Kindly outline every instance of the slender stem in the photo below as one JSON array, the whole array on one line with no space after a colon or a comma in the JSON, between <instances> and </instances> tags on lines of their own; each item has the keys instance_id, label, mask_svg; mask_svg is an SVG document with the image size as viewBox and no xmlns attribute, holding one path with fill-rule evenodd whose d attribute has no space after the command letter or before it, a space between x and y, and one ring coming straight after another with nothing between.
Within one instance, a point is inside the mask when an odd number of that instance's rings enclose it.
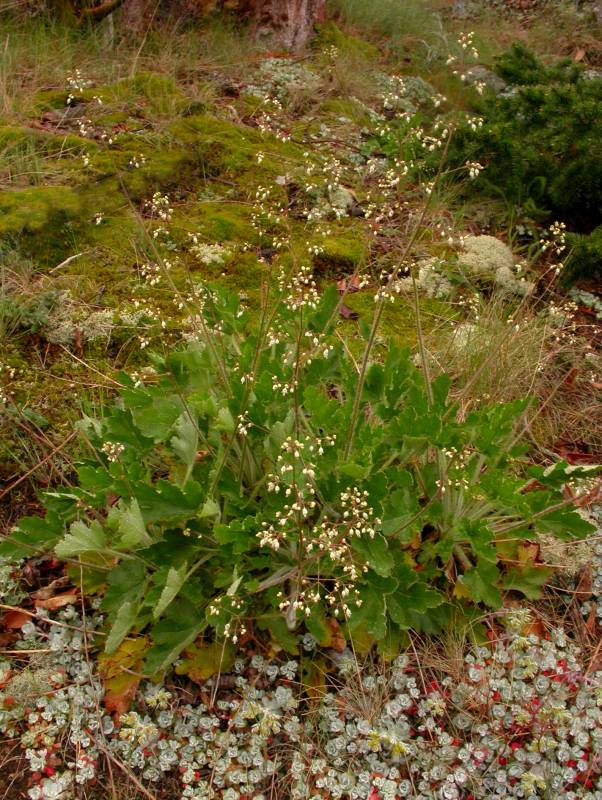
<instances>
[{"instance_id":1,"label":"slender stem","mask_svg":"<svg viewBox=\"0 0 602 800\"><path fill-rule=\"evenodd\" d=\"M361 404L361 400L365 378L377 332L384 310L386 302L386 293L381 292L374 315L367 343L363 354L348 431L344 455L345 459L349 458L351 452ZM385 287L390 287L397 278L402 267L421 229L434 194L434 189L442 174L443 166L451 138L451 132L441 156L437 174L435 178L431 192L424 204L421 213L407 242L401 254L399 266L391 273ZM419 311L417 307L417 321L419 317Z\"/></svg>"}]
</instances>

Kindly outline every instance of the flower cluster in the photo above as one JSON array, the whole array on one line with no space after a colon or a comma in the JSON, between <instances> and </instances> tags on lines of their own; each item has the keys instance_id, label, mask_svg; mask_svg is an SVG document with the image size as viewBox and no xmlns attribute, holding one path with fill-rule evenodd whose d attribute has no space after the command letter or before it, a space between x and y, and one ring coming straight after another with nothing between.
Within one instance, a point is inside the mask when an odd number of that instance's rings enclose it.
<instances>
[{"instance_id":1,"label":"flower cluster","mask_svg":"<svg viewBox=\"0 0 602 800\"><path fill-rule=\"evenodd\" d=\"M113 462L118 461L120 456L124 449L124 445L123 444L106 441L102 446L102 451L107 457L108 461Z\"/></svg>"},{"instance_id":2,"label":"flower cluster","mask_svg":"<svg viewBox=\"0 0 602 800\"><path fill-rule=\"evenodd\" d=\"M74 74L67 77L67 86L69 93L66 102L68 106L72 105L75 101L77 94L82 95L85 89L92 86L92 81L85 79L79 69L75 69Z\"/></svg>"},{"instance_id":3,"label":"flower cluster","mask_svg":"<svg viewBox=\"0 0 602 800\"><path fill-rule=\"evenodd\" d=\"M312 268L307 265L301 265L297 272L287 281L284 274L279 281L281 288L285 294L285 302L288 307L293 310L297 310L306 308L312 310L317 308L320 297Z\"/></svg>"},{"instance_id":4,"label":"flower cluster","mask_svg":"<svg viewBox=\"0 0 602 800\"><path fill-rule=\"evenodd\" d=\"M145 202L145 211L151 217L160 219L166 222L170 222L173 211L169 197L158 192L155 192L150 200Z\"/></svg>"}]
</instances>

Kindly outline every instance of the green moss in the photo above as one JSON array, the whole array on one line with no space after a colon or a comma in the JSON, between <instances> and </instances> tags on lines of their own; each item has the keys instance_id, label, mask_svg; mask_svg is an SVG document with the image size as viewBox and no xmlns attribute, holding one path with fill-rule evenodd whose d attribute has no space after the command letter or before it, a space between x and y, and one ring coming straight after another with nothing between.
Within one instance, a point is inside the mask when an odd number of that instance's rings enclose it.
<instances>
[{"instance_id":1,"label":"green moss","mask_svg":"<svg viewBox=\"0 0 602 800\"><path fill-rule=\"evenodd\" d=\"M35 93L31 103L31 112L40 114L45 111L49 111L59 109L65 109L67 106L67 100L69 96L69 91L65 89L58 90L43 90ZM76 98L76 102L84 102L83 95L80 98Z\"/></svg>"},{"instance_id":2,"label":"green moss","mask_svg":"<svg viewBox=\"0 0 602 800\"><path fill-rule=\"evenodd\" d=\"M391 339L402 345L406 345L413 348L417 346L416 317L413 302L410 298L398 297L393 304L385 306L381 319L377 342ZM420 302L421 324L425 334L435 329L441 325L442 319L453 319L456 315L453 309L443 301L427 298L421 298ZM375 305L373 291L364 291L347 295L344 303L359 315L359 319L368 324L372 321ZM345 332L352 338L357 337L357 321L347 321L342 325ZM362 339L354 354L362 350L364 343Z\"/></svg>"},{"instance_id":3,"label":"green moss","mask_svg":"<svg viewBox=\"0 0 602 800\"><path fill-rule=\"evenodd\" d=\"M195 221L187 226L191 232L201 232L208 241L219 243L236 242L240 244L254 239L255 233L251 223L252 208L248 205L232 202L208 202L204 201L185 211L187 221Z\"/></svg>"},{"instance_id":4,"label":"green moss","mask_svg":"<svg viewBox=\"0 0 602 800\"><path fill-rule=\"evenodd\" d=\"M118 125L126 125L132 121L130 114L126 111L122 110L112 110L105 113L95 116L95 121L97 125L106 128L111 128ZM136 121L139 125L139 120Z\"/></svg>"},{"instance_id":5,"label":"green moss","mask_svg":"<svg viewBox=\"0 0 602 800\"><path fill-rule=\"evenodd\" d=\"M174 81L169 77L154 73L142 72L130 79L125 79L103 86L85 89L81 92L71 92L67 89L43 90L35 94L32 103L34 113L67 108L67 101L70 94L74 95L71 102L72 106L93 102L98 97L105 103L129 103L139 100L145 101L152 113L160 116L172 114L185 108L191 103L177 87Z\"/></svg>"},{"instance_id":6,"label":"green moss","mask_svg":"<svg viewBox=\"0 0 602 800\"><path fill-rule=\"evenodd\" d=\"M319 31L315 41L316 46L320 48L331 46L336 47L339 52L345 55L359 55L368 60L376 60L379 56L379 52L377 47L359 38L343 33L333 21L330 21L319 27Z\"/></svg>"},{"instance_id":7,"label":"green moss","mask_svg":"<svg viewBox=\"0 0 602 800\"><path fill-rule=\"evenodd\" d=\"M201 157L205 173L209 177L226 173L238 177L250 172L259 179L267 173L272 175L281 173L292 159L297 163L303 159L303 150L295 144L280 142L273 137L264 137L259 130L227 121L208 114L189 116L175 122L169 127L169 131L176 141L188 147L195 148ZM265 153L265 158L260 167L257 162L257 155L260 151Z\"/></svg>"},{"instance_id":8,"label":"green moss","mask_svg":"<svg viewBox=\"0 0 602 800\"><path fill-rule=\"evenodd\" d=\"M170 192L176 190L181 193L192 189L202 176L202 166L199 154L192 151L162 148L151 152L146 157L146 163L137 169L128 169L121 173L121 181L127 195L131 200L139 201L151 195L156 191ZM138 150L132 152L132 156L136 157L142 151Z\"/></svg>"},{"instance_id":9,"label":"green moss","mask_svg":"<svg viewBox=\"0 0 602 800\"><path fill-rule=\"evenodd\" d=\"M137 74L134 78L120 82L108 88L114 99L127 99L133 95L137 97L142 97L148 102L150 110L155 114L164 115L170 115L185 106L189 101L177 87L172 78L155 73L143 72Z\"/></svg>"},{"instance_id":10,"label":"green moss","mask_svg":"<svg viewBox=\"0 0 602 800\"><path fill-rule=\"evenodd\" d=\"M348 118L359 125L367 125L371 119L364 105L353 99L330 98L321 105L318 113L331 117L335 117L337 120L342 117Z\"/></svg>"},{"instance_id":11,"label":"green moss","mask_svg":"<svg viewBox=\"0 0 602 800\"><path fill-rule=\"evenodd\" d=\"M340 228L327 237L317 237L314 242L324 248L321 254L314 257L314 265L318 275L322 277L340 277L353 271L357 266L361 266L366 261L367 246L364 236L364 231L361 223Z\"/></svg>"},{"instance_id":12,"label":"green moss","mask_svg":"<svg viewBox=\"0 0 602 800\"><path fill-rule=\"evenodd\" d=\"M39 137L33 130L22 126L15 126L7 125L0 127L0 149L6 149L16 145L35 143Z\"/></svg>"},{"instance_id":13,"label":"green moss","mask_svg":"<svg viewBox=\"0 0 602 800\"><path fill-rule=\"evenodd\" d=\"M0 130L0 157L5 161L11 158L30 155L49 156L60 155L70 152L94 151L98 149L96 142L88 140L82 137L67 133L59 133L37 130L23 126L2 126Z\"/></svg>"},{"instance_id":14,"label":"green moss","mask_svg":"<svg viewBox=\"0 0 602 800\"><path fill-rule=\"evenodd\" d=\"M65 187L36 187L23 189L18 191L8 191L0 192L0 235L9 235L13 236L25 233L38 233L48 225L59 226L81 214L83 210L83 202L80 194L73 189Z\"/></svg>"},{"instance_id":15,"label":"green moss","mask_svg":"<svg viewBox=\"0 0 602 800\"><path fill-rule=\"evenodd\" d=\"M224 268L219 276L218 282L235 292L243 292L248 295L250 304L258 306L257 301L260 288L266 277L266 266L259 263L255 254L248 252L237 253L231 263Z\"/></svg>"}]
</instances>

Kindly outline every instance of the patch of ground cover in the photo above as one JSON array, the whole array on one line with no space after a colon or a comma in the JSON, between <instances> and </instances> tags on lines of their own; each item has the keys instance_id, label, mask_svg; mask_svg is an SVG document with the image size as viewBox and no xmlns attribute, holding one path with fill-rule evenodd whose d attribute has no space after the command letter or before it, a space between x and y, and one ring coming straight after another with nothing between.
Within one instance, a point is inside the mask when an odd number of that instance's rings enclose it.
<instances>
[{"instance_id":1,"label":"patch of ground cover","mask_svg":"<svg viewBox=\"0 0 602 800\"><path fill-rule=\"evenodd\" d=\"M573 583L567 580L566 591L557 594L551 611L522 608L484 617L474 643L455 634L430 642L416 637L403 655L376 663L356 650L318 649L311 637L305 637L300 659L266 653L250 641L238 660L201 645L189 652L178 677L161 684L145 681L130 673L131 685L118 685L111 673L121 661L135 670L137 656L131 642L111 659L87 662L96 651L98 616L89 609L84 620L73 598L61 611L41 608L19 628L8 629L15 655L2 664L1 725L15 743L26 742L27 751L6 748L6 757L19 764L24 783L9 785L34 799L60 794L96 798L118 797L169 799L202 796L232 798L275 791L285 800L336 797L347 800L370 797L395 800L401 791L414 800L436 796L482 800L502 784L511 798L552 786L557 797L591 798L599 790L600 772L596 754L602 722L598 703L600 668L594 644L587 642L587 611L581 618L582 648L561 628L562 615L579 614L580 600L571 599ZM68 595L68 586L43 592L53 572L41 565L40 605Z\"/></svg>"}]
</instances>

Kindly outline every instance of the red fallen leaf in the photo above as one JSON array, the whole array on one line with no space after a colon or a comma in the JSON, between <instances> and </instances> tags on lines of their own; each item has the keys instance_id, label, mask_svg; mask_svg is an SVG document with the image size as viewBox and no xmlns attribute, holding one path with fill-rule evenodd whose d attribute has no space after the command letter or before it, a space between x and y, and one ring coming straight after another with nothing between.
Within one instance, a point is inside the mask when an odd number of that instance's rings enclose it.
<instances>
[{"instance_id":1,"label":"red fallen leaf","mask_svg":"<svg viewBox=\"0 0 602 800\"><path fill-rule=\"evenodd\" d=\"M124 679L124 684L121 689L112 691L105 691L103 702L104 707L108 714L115 715L117 720L125 713L129 710L131 703L139 682L139 678L129 676Z\"/></svg>"},{"instance_id":2,"label":"red fallen leaf","mask_svg":"<svg viewBox=\"0 0 602 800\"><path fill-rule=\"evenodd\" d=\"M586 675L593 673L599 672L602 668L602 642L599 642L593 655L586 673Z\"/></svg>"},{"instance_id":3,"label":"red fallen leaf","mask_svg":"<svg viewBox=\"0 0 602 800\"><path fill-rule=\"evenodd\" d=\"M24 612L18 609L10 610L5 613L3 619L3 623L6 628L13 629L19 629L24 625L31 620L31 615Z\"/></svg>"},{"instance_id":4,"label":"red fallen leaf","mask_svg":"<svg viewBox=\"0 0 602 800\"><path fill-rule=\"evenodd\" d=\"M590 561L580 572L579 580L575 592L575 597L578 602L581 603L591 597L593 585L593 571L592 564Z\"/></svg>"},{"instance_id":5,"label":"red fallen leaf","mask_svg":"<svg viewBox=\"0 0 602 800\"><path fill-rule=\"evenodd\" d=\"M337 288L340 294L348 293L352 293L360 291L360 279L358 274L356 272L348 278L343 278L337 282Z\"/></svg>"},{"instance_id":6,"label":"red fallen leaf","mask_svg":"<svg viewBox=\"0 0 602 800\"><path fill-rule=\"evenodd\" d=\"M126 639L113 654L100 654L98 661L100 674L105 690L103 702L105 709L117 719L128 710L141 679L142 660L148 645L145 637Z\"/></svg>"},{"instance_id":7,"label":"red fallen leaf","mask_svg":"<svg viewBox=\"0 0 602 800\"><path fill-rule=\"evenodd\" d=\"M542 620L538 615L532 614L530 620L527 624L525 628L525 635L534 635L541 639L546 638L546 630Z\"/></svg>"},{"instance_id":8,"label":"red fallen leaf","mask_svg":"<svg viewBox=\"0 0 602 800\"><path fill-rule=\"evenodd\" d=\"M597 622L596 605L594 604L591 609L585 622L585 627L586 631L591 638L594 639L596 638L597 626Z\"/></svg>"},{"instance_id":9,"label":"red fallen leaf","mask_svg":"<svg viewBox=\"0 0 602 800\"><path fill-rule=\"evenodd\" d=\"M346 647L346 641L340 630L340 626L336 619L332 618L328 618L327 623L330 628L332 633L328 647L329 647L337 652L343 652Z\"/></svg>"},{"instance_id":10,"label":"red fallen leaf","mask_svg":"<svg viewBox=\"0 0 602 800\"><path fill-rule=\"evenodd\" d=\"M10 668L3 671L2 675L4 676L4 680L0 680L0 690L3 690L10 682L13 676L12 670ZM4 701L5 706L11 699L13 703L15 698L6 697L5 696Z\"/></svg>"},{"instance_id":11,"label":"red fallen leaf","mask_svg":"<svg viewBox=\"0 0 602 800\"><path fill-rule=\"evenodd\" d=\"M534 479L527 483L523 490L524 494L525 493L538 490L540 490L546 487L538 481Z\"/></svg>"},{"instance_id":12,"label":"red fallen leaf","mask_svg":"<svg viewBox=\"0 0 602 800\"><path fill-rule=\"evenodd\" d=\"M564 442L558 442L555 446L555 451L565 460L571 465L596 463L596 459L593 454L584 449L579 449L579 445L570 445Z\"/></svg>"},{"instance_id":13,"label":"red fallen leaf","mask_svg":"<svg viewBox=\"0 0 602 800\"><path fill-rule=\"evenodd\" d=\"M339 311L341 317L345 319L349 319L354 320L359 318L359 313L353 310L344 304L341 304Z\"/></svg>"},{"instance_id":14,"label":"red fallen leaf","mask_svg":"<svg viewBox=\"0 0 602 800\"><path fill-rule=\"evenodd\" d=\"M586 306L578 306L577 308L577 312L584 315L595 317L597 316L596 312L593 309Z\"/></svg>"},{"instance_id":15,"label":"red fallen leaf","mask_svg":"<svg viewBox=\"0 0 602 800\"><path fill-rule=\"evenodd\" d=\"M598 390L602 390L602 383L596 382L592 382L591 384L594 389Z\"/></svg>"},{"instance_id":16,"label":"red fallen leaf","mask_svg":"<svg viewBox=\"0 0 602 800\"><path fill-rule=\"evenodd\" d=\"M78 602L79 596L76 590L70 590L70 591L45 599L36 599L35 602L36 606L49 610L55 610Z\"/></svg>"},{"instance_id":17,"label":"red fallen leaf","mask_svg":"<svg viewBox=\"0 0 602 800\"><path fill-rule=\"evenodd\" d=\"M563 383L566 388L571 391L575 390L576 379L579 372L579 368L573 367L567 374L564 379Z\"/></svg>"}]
</instances>

